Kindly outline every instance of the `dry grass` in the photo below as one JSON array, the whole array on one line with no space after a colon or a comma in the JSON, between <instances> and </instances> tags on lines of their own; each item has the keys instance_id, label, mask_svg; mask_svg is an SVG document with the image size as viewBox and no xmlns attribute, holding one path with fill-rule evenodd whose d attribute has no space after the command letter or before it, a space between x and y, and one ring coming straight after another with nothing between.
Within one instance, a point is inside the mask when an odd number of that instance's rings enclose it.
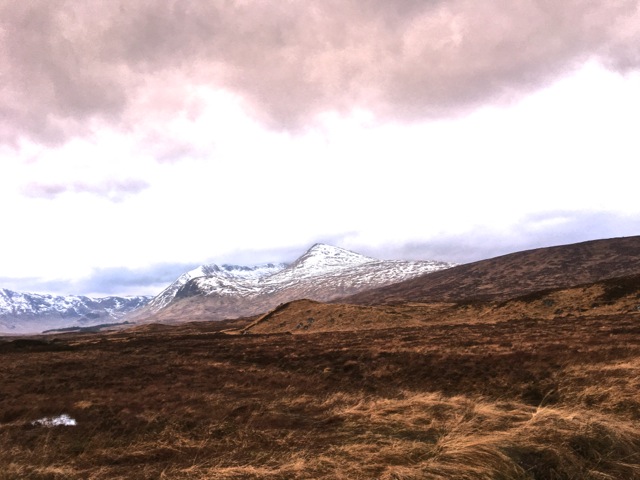
<instances>
[{"instance_id":1,"label":"dry grass","mask_svg":"<svg viewBox=\"0 0 640 480\"><path fill-rule=\"evenodd\" d=\"M314 332L348 331L372 329L387 329L391 327L411 327L435 324L484 324L502 322L514 319L527 319L588 318L622 314L637 315L640 311L640 277L628 277L568 288L557 288L500 301L469 301L461 302L405 303L371 306L347 304L329 304L306 300L300 300L283 304L244 327L241 331L260 334L273 333L304 334Z\"/></svg>"},{"instance_id":2,"label":"dry grass","mask_svg":"<svg viewBox=\"0 0 640 480\"><path fill-rule=\"evenodd\" d=\"M224 335L219 324L197 324L163 328L150 327L103 335L65 335L52 340L0 343L0 480L17 479L311 479L640 479L640 317L620 315L456 324L431 322L428 326L294 335ZM36 419L65 413L78 420L77 426L47 428L30 424Z\"/></svg>"}]
</instances>

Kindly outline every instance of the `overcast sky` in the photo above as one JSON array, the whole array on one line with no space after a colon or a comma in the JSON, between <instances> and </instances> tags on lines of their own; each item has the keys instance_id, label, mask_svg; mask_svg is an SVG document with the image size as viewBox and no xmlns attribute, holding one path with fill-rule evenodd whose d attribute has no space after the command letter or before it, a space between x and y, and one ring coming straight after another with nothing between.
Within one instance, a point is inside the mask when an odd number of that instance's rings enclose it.
<instances>
[{"instance_id":1,"label":"overcast sky","mask_svg":"<svg viewBox=\"0 0 640 480\"><path fill-rule=\"evenodd\" d=\"M293 260L315 242L326 242L380 258L427 259L466 262L528 248L640 233L640 0L362 0L282 1L222 0L128 1L0 0L0 287L24 291L100 295L157 293L184 271L203 263L258 263Z\"/></svg>"}]
</instances>

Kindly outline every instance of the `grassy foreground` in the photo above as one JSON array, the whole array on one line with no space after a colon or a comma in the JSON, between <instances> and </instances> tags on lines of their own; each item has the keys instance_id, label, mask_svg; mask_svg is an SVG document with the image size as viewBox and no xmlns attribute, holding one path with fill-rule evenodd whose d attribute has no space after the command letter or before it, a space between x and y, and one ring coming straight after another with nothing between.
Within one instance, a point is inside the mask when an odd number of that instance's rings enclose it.
<instances>
[{"instance_id":1,"label":"grassy foreground","mask_svg":"<svg viewBox=\"0 0 640 480\"><path fill-rule=\"evenodd\" d=\"M66 335L46 340L29 339L0 343L0 479L373 479L640 479L640 318L638 314L584 318L570 317L552 320L516 320L487 324L444 324L367 331L231 336L216 331L224 324L207 323L168 327L154 327L109 334ZM75 426L34 426L33 420L67 414L78 422Z\"/></svg>"}]
</instances>

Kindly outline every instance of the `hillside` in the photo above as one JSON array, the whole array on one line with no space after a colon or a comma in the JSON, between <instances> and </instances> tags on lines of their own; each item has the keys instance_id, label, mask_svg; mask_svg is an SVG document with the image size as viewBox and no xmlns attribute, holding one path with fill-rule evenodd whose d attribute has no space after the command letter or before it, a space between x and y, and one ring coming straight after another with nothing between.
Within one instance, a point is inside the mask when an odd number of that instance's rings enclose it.
<instances>
[{"instance_id":1,"label":"hillside","mask_svg":"<svg viewBox=\"0 0 640 480\"><path fill-rule=\"evenodd\" d=\"M454 267L450 269L361 293L340 300L340 302L370 305L387 303L424 302L454 302L476 300L504 300L547 289L565 288L613 278L640 275L640 236L600 240L524 251Z\"/></svg>"},{"instance_id":2,"label":"hillside","mask_svg":"<svg viewBox=\"0 0 640 480\"><path fill-rule=\"evenodd\" d=\"M414 327L418 326L427 327L436 324L489 324L511 320L539 319L548 321L572 318L589 318L625 314L640 319L640 275L623 277L573 287L542 290L506 300L465 301L461 302L399 303L378 305L332 304L301 300L283 304L256 319L241 331L247 333L262 334L285 333L301 334L314 332L347 331Z\"/></svg>"}]
</instances>

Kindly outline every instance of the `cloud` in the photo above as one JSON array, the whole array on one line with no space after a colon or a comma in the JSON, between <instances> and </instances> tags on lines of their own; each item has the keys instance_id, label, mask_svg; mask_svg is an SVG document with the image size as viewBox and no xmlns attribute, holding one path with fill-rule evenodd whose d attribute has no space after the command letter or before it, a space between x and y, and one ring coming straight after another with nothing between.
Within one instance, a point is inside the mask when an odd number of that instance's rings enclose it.
<instances>
[{"instance_id":1,"label":"cloud","mask_svg":"<svg viewBox=\"0 0 640 480\"><path fill-rule=\"evenodd\" d=\"M149 187L148 183L139 179L118 179L110 178L94 183L80 181L76 181L64 183L31 182L26 184L22 187L22 192L26 197L36 198L53 199L63 194L69 193L80 194L85 193L108 199L115 202L118 202L131 195L137 194Z\"/></svg>"},{"instance_id":2,"label":"cloud","mask_svg":"<svg viewBox=\"0 0 640 480\"><path fill-rule=\"evenodd\" d=\"M173 282L181 275L205 263L252 265L271 262L291 262L303 253L303 249L297 250L293 248L281 248L269 250L234 252L223 258L211 260L204 259L200 262L194 263L174 262L158 263L144 267L135 268L123 267L105 267L92 269L89 275L70 279L66 278L54 278L46 279L33 276L29 277L0 277L0 288L6 288L17 291L33 293L45 293L63 295L113 296L134 295L156 295Z\"/></svg>"},{"instance_id":3,"label":"cloud","mask_svg":"<svg viewBox=\"0 0 640 480\"><path fill-rule=\"evenodd\" d=\"M491 227L476 228L470 233L440 235L428 241L414 242L383 246L375 250L365 248L365 252L381 258L424 259L431 259L461 263L466 263L535 248L575 243L591 240L640 235L640 218L605 212L548 211L525 216L522 221L506 229L499 230Z\"/></svg>"},{"instance_id":4,"label":"cloud","mask_svg":"<svg viewBox=\"0 0 640 480\"><path fill-rule=\"evenodd\" d=\"M414 121L458 114L482 103L509 101L550 82L592 57L624 73L640 66L640 9L638 0L603 2L568 0L563 2L442 0L420 1L345 0L273 2L263 0L228 2L179 1L91 2L82 5L69 1L34 0L29 2L4 2L0 7L0 67L4 87L0 96L0 141L8 143L27 138L46 144L56 144L104 125L123 129L159 110L176 113L188 108L186 91L199 86L233 91L256 118L275 128L294 130L306 127L321 112L366 109L382 120ZM161 92L152 105L139 100L152 91Z\"/></svg>"},{"instance_id":5,"label":"cloud","mask_svg":"<svg viewBox=\"0 0 640 480\"><path fill-rule=\"evenodd\" d=\"M209 153L206 148L196 144L197 142L192 139L176 138L178 135L167 135L167 132L161 132L157 131L147 131L139 141L138 146L138 155L148 155L159 163L175 163L186 158L193 159L206 158Z\"/></svg>"},{"instance_id":6,"label":"cloud","mask_svg":"<svg viewBox=\"0 0 640 480\"><path fill-rule=\"evenodd\" d=\"M157 294L184 273L196 267L196 264L174 263L164 263L142 268L115 267L94 269L90 275L83 278L67 279L63 278L53 279L45 279L34 277L27 278L5 277L0 277L0 288L5 288L32 293L46 293L64 295L72 294L76 295L109 296Z\"/></svg>"},{"instance_id":7,"label":"cloud","mask_svg":"<svg viewBox=\"0 0 640 480\"><path fill-rule=\"evenodd\" d=\"M124 267L116 267L95 269L90 277L76 281L76 287L85 292L98 292L102 295L118 295L123 293L136 294L135 292L142 292L146 294L150 292L158 293L184 273L196 267L196 264L172 263L164 263L143 268L131 269Z\"/></svg>"},{"instance_id":8,"label":"cloud","mask_svg":"<svg viewBox=\"0 0 640 480\"><path fill-rule=\"evenodd\" d=\"M607 238L640 234L640 219L603 212L585 212L556 211L526 216L520 224L512 226L505 232L487 227L474 229L471 233L436 236L427 241L412 241L382 244L374 246L355 243L351 234L320 238L316 240L349 249L359 253L382 259L425 260L437 260L464 263L485 259L523 250ZM281 248L229 252L223 257L192 263L177 262L171 263L159 263L137 268L119 267L94 268L89 275L72 279L60 278L56 279L0 277L0 288L36 293L71 294L96 296L157 294L184 273L204 263L251 265L270 262L292 262L312 245L311 244Z\"/></svg>"},{"instance_id":9,"label":"cloud","mask_svg":"<svg viewBox=\"0 0 640 480\"><path fill-rule=\"evenodd\" d=\"M126 104L126 86L117 75L117 65L107 64L101 60L99 51L102 47L102 40L96 38L91 24L97 21L91 17L88 9L79 8L77 16L70 2L60 2L35 1L31 3L4 2L0 5L1 29L0 65L2 65L4 89L0 102L0 113L5 120L0 129L0 137L4 142L15 140L20 136L31 137L45 143L58 143L70 136L87 131L90 126L86 123L96 116L114 121L121 114Z\"/></svg>"}]
</instances>

